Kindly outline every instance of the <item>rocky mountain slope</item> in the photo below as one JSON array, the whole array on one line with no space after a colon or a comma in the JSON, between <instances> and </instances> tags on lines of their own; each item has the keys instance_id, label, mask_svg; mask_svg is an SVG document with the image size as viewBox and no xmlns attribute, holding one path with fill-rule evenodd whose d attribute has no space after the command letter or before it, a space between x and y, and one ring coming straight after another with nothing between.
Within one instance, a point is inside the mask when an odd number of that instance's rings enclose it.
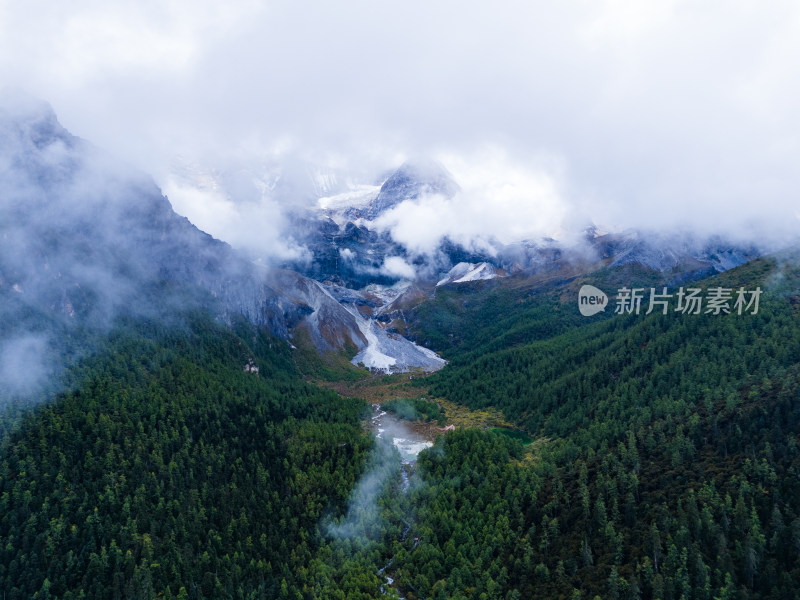
<instances>
[{"instance_id":1,"label":"rocky mountain slope","mask_svg":"<svg viewBox=\"0 0 800 600\"><path fill-rule=\"evenodd\" d=\"M173 308L207 310L226 323L240 315L280 337L291 341L299 327L308 332L314 348L323 354L351 348L369 355L371 344L391 347L398 356L381 359L375 364L396 370L442 364L397 335L390 339L350 307L339 303L322 284L295 272L259 267L226 244L197 229L185 218L177 215L153 181L64 130L49 105L27 100L4 104L0 114L0 188L3 192L0 208L0 316L0 357L12 354L17 340L43 335L49 345L59 345L50 333L54 323L68 332L88 329L101 331L125 314L159 319Z\"/></svg>"},{"instance_id":2,"label":"rocky mountain slope","mask_svg":"<svg viewBox=\"0 0 800 600\"><path fill-rule=\"evenodd\" d=\"M158 316L167 307L202 307L226 323L240 315L293 343L299 330L320 354L346 353L353 362L378 370L435 369L443 364L438 357L407 340L406 311L434 297L437 287L481 284L499 278L523 278L538 274L556 278L633 264L663 274L666 281L679 282L728 269L761 254L763 247L733 243L720 237L701 238L687 234L653 235L633 231L603 235L589 228L579 243L567 245L554 240L531 240L505 245L495 241L484 253L443 238L436 251L421 255L411 251L374 223L376 219L406 202L423 202L429 194L454 199L461 191L451 174L437 162L404 163L378 186L345 186L317 173L308 176L313 185L301 186L304 196L326 194L315 209L295 208L290 211L291 234L307 255L276 270L258 265L225 243L210 236L179 215L152 180L63 129L49 105L25 99L4 100L0 114L0 189L4 190L0 207L0 335L5 342L0 357L14 352L9 341L46 333L42 321L58 322L62 327L102 329L123 313ZM249 183L257 187L270 179L277 194L300 188L269 172ZM233 188L243 190L250 175L241 175Z\"/></svg>"}]
</instances>

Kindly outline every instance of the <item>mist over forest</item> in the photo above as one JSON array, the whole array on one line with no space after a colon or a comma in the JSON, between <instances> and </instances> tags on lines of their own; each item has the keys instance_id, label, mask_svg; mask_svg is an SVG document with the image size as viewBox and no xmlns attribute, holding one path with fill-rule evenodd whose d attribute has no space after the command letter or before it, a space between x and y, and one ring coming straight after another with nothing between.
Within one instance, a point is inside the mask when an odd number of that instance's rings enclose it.
<instances>
[{"instance_id":1,"label":"mist over forest","mask_svg":"<svg viewBox=\"0 0 800 600\"><path fill-rule=\"evenodd\" d=\"M580 600L794 600L800 587L800 217L798 209L798 8L790 2L599 2L383 5L349 1L314 7L287 2L55 2L0 3L0 584L3 599Z\"/></svg>"}]
</instances>

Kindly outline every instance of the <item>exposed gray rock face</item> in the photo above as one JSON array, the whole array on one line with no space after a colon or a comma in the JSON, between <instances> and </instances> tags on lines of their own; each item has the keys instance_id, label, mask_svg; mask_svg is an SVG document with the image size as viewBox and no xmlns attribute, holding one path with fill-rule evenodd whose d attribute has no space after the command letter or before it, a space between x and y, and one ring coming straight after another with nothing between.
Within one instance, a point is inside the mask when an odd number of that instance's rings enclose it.
<instances>
[{"instance_id":1,"label":"exposed gray rock face","mask_svg":"<svg viewBox=\"0 0 800 600\"><path fill-rule=\"evenodd\" d=\"M367 219L372 220L403 202L409 200L415 200L425 195L437 194L450 198L461 190L451 175L442 165L434 161L405 163L390 176L382 186L377 196L369 205L362 215Z\"/></svg>"},{"instance_id":2,"label":"exposed gray rock face","mask_svg":"<svg viewBox=\"0 0 800 600\"><path fill-rule=\"evenodd\" d=\"M410 341L399 335L387 332L378 321L364 319L360 321L367 344L351 361L355 366L360 364L373 371L387 373L404 372L415 369L432 372L440 369L447 363L434 352Z\"/></svg>"},{"instance_id":3,"label":"exposed gray rock face","mask_svg":"<svg viewBox=\"0 0 800 600\"><path fill-rule=\"evenodd\" d=\"M384 311L392 311L392 305L412 287L408 284L400 284L390 287L380 286L373 284L361 290L353 290L336 286L324 286L326 291L332 297L352 315L366 343L359 347L360 351L351 361L354 365L362 365L374 372L393 373L419 369L428 372L433 372L443 367L447 363L434 352L410 341L393 330L390 325L392 318L385 318Z\"/></svg>"},{"instance_id":4,"label":"exposed gray rock face","mask_svg":"<svg viewBox=\"0 0 800 600\"><path fill-rule=\"evenodd\" d=\"M20 301L34 308L92 325L124 312L157 312L171 302L183 303L191 300L220 312L222 316L239 312L259 324L269 324L268 307L274 294L266 283L266 274L234 252L230 247L194 227L186 218L178 216L153 181L63 130L49 105L39 103L0 112L0 156L5 157L0 167L0 295L14 289Z\"/></svg>"},{"instance_id":5,"label":"exposed gray rock face","mask_svg":"<svg viewBox=\"0 0 800 600\"><path fill-rule=\"evenodd\" d=\"M475 255L444 240L439 257L409 257L406 248L394 241L388 231L381 231L372 226L372 221L403 202L418 200L428 195L437 194L452 198L460 189L450 173L440 164L430 161L403 164L386 179L374 197L366 203L360 197L353 206L339 206L317 212L309 211L295 212L291 217L293 233L296 239L311 255L311 261L298 261L284 265L315 279L353 288L362 288L372 283L389 284L396 282L399 278L388 273L383 268L386 258L395 257L416 261L421 270L434 275L439 266L449 268L456 262L470 258L475 259Z\"/></svg>"},{"instance_id":6,"label":"exposed gray rock face","mask_svg":"<svg viewBox=\"0 0 800 600\"><path fill-rule=\"evenodd\" d=\"M611 266L621 266L627 264L639 264L656 271L663 272L678 269L704 268L712 272L720 272L740 265L762 254L763 250L752 244L735 243L720 236L701 237L690 234L664 234L646 233L639 231L628 231L618 234L610 234L593 238L590 243L602 258L611 258Z\"/></svg>"},{"instance_id":7,"label":"exposed gray rock face","mask_svg":"<svg viewBox=\"0 0 800 600\"><path fill-rule=\"evenodd\" d=\"M385 231L375 231L370 222L405 201L424 201L425 195L438 194L451 198L460 190L450 174L438 163L404 164L387 178L373 199L349 208L337 204L337 212L298 210L294 215L294 234L314 258L309 263L292 265L295 270L269 270L252 263L228 245L204 233L176 213L153 181L64 130L48 104L19 98L0 99L0 340L26 335L49 318L66 327L103 329L122 313L156 317L175 308L201 307L227 322L240 315L289 341L302 326L319 352L357 351L355 361L385 372L417 368L432 370L444 364L437 356L401 337L403 307L423 300L436 283L454 285L519 273L574 271L578 262L589 272L598 267L637 264L656 271L673 273L675 282L735 267L763 253L759 247L732 243L721 238L629 232L602 235L590 227L582 243L567 247L552 240L526 241L508 245L496 243L482 255L444 238L432 256L412 256ZM385 266L386 258L401 257L419 273L421 287L406 288Z\"/></svg>"},{"instance_id":8,"label":"exposed gray rock face","mask_svg":"<svg viewBox=\"0 0 800 600\"><path fill-rule=\"evenodd\" d=\"M45 330L57 322L63 331L107 328L120 315L136 315L156 319L176 309L204 308L228 323L239 314L287 340L301 327L307 331L314 347L323 353L346 349L373 353L377 343L398 353L392 371L440 363L438 357L395 335L376 332L351 304L338 302L327 286L293 271L265 269L249 261L225 243L211 237L174 212L169 202L150 178L109 157L90 144L69 134L59 123L49 104L24 99L0 105L0 285L0 340L27 335L33 329ZM357 246L364 231L352 225L343 236Z\"/></svg>"},{"instance_id":9,"label":"exposed gray rock face","mask_svg":"<svg viewBox=\"0 0 800 600\"><path fill-rule=\"evenodd\" d=\"M744 243L728 240L721 236L700 236L687 233L679 234L647 233L635 230L609 234L598 234L594 228L590 228L581 242L570 245L561 244L553 240L523 241L507 245L499 249L497 255L485 260L511 273L526 272L557 271L563 263L583 263L590 271L602 266L617 267L634 264L659 272L675 271L676 277L686 276L694 277L726 270L745 263L770 249L751 243Z\"/></svg>"},{"instance_id":10,"label":"exposed gray rock face","mask_svg":"<svg viewBox=\"0 0 800 600\"><path fill-rule=\"evenodd\" d=\"M284 266L317 280L353 288L361 288L371 283L392 284L396 279L380 271L387 256L405 256L405 250L393 241L389 235L370 229L365 225L348 221L340 226L326 215L305 213L292 215L292 227L295 238L311 255L311 261L297 261L285 264Z\"/></svg>"},{"instance_id":11,"label":"exposed gray rock face","mask_svg":"<svg viewBox=\"0 0 800 600\"><path fill-rule=\"evenodd\" d=\"M362 332L356 317L333 297L326 287L316 281L288 270L273 273L272 280L278 298L273 304L281 310L285 320L294 324L302 323L308 332L314 346L321 352L337 352L351 344L360 350L367 346L367 341ZM303 315L299 321L288 315Z\"/></svg>"}]
</instances>

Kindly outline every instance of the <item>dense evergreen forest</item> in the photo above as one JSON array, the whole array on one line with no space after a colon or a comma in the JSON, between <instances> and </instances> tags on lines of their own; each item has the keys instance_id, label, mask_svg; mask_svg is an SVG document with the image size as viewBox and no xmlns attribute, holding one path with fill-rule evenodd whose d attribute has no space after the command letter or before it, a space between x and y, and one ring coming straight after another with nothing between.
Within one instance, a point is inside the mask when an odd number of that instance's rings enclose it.
<instances>
[{"instance_id":1,"label":"dense evergreen forest","mask_svg":"<svg viewBox=\"0 0 800 600\"><path fill-rule=\"evenodd\" d=\"M757 315L627 315L604 319L534 343L485 352L472 347L467 358L438 373L430 392L474 407L497 406L533 435L548 441L531 456L521 456L522 448L503 440L510 450L498 456L499 440L465 432L446 437L443 454L426 456L421 465L426 477L434 475L425 504L437 509L420 509L421 518L437 540L425 561L420 553L410 558L411 571L427 578L431 595L441 586L441 597L503 597L704 598L795 598L800 585L800 490L798 486L800 415L800 340L797 264L759 260L701 285L763 286L769 291ZM496 522L487 527L487 514Z\"/></svg>"},{"instance_id":2,"label":"dense evergreen forest","mask_svg":"<svg viewBox=\"0 0 800 600\"><path fill-rule=\"evenodd\" d=\"M285 345L243 326L235 334L197 314L180 327L163 331L139 322L117 327L102 351L82 361L74 377L74 389L28 413L3 441L0 471L0 586L6 598L296 598L313 582L305 575L322 540L318 527L326 511L342 510L372 444L359 428L363 404L300 382L287 355L271 348Z\"/></svg>"},{"instance_id":3,"label":"dense evergreen forest","mask_svg":"<svg viewBox=\"0 0 800 600\"><path fill-rule=\"evenodd\" d=\"M103 345L72 368L68 390L20 416L10 409L0 455L0 585L7 598L367 598L390 597L452 599L793 599L800 585L800 269L786 258L758 260L698 284L766 289L757 315L576 315L574 291L582 280L559 282L538 289L489 283L460 293L443 290L415 315L418 336L430 338L452 361L440 374L419 380L429 400L389 405L408 419L446 420L434 401L439 396L473 408L497 407L535 440L527 445L502 433L469 429L442 434L433 448L422 452L408 486L402 487L398 456L363 431L366 405L303 382L286 345L242 323L228 329L197 313L185 318L182 327L159 328L136 320L120 323ZM618 271L598 274L608 284L631 274Z\"/></svg>"}]
</instances>

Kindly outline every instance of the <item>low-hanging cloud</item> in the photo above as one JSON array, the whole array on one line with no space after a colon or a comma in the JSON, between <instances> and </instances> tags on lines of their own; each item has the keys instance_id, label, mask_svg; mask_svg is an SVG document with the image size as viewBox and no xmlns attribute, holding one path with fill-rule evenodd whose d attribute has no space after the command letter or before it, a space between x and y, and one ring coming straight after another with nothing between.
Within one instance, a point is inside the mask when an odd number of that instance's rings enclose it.
<instances>
[{"instance_id":1,"label":"low-hanging cloud","mask_svg":"<svg viewBox=\"0 0 800 600\"><path fill-rule=\"evenodd\" d=\"M464 4L453 1L389 4L346 1L309 8L289 1L220 3L187 0L103 3L92 0L65 3L37 0L0 6L0 80L23 87L53 103L69 129L154 174L183 213L229 241L251 247L260 239L278 254L291 253L277 208L286 198L271 199L262 210L244 211L211 194L192 194L170 183L170 165L176 153L218 164L269 153L376 173L399 165L398 155L446 154L464 161L487 143L503 149L512 164L524 164L530 156L557 156L555 163L530 170L541 177L526 209L517 192L494 184L492 172L473 197L462 197L466 212L439 200L427 213L420 208L403 207L424 217L466 222L453 234L466 235L481 216L495 235L558 229L564 211L609 227L735 229L744 232L756 221L768 234L797 228L798 150L800 73L794 58L800 50L800 5L784 0L759 5L743 0L696 2L673 0L654 6L630 0ZM437 232L410 232L401 213L393 230L422 249ZM557 181L561 212L543 200L548 180ZM481 187L494 189L495 210L480 208Z\"/></svg>"},{"instance_id":2,"label":"low-hanging cloud","mask_svg":"<svg viewBox=\"0 0 800 600\"><path fill-rule=\"evenodd\" d=\"M272 262L303 260L307 254L306 250L288 235L290 228L284 205L276 198L272 197L263 190L238 188L234 185L232 190L227 189L214 180L213 176L206 173L197 173L191 178L173 171L164 180L162 188L177 213L187 216L195 226L219 239L228 241L255 259Z\"/></svg>"},{"instance_id":3,"label":"low-hanging cloud","mask_svg":"<svg viewBox=\"0 0 800 600\"><path fill-rule=\"evenodd\" d=\"M47 335L27 332L9 339L0 339L0 409L4 400L10 398L29 397L43 388L48 384L47 379L55 375L55 359L52 355Z\"/></svg>"},{"instance_id":4,"label":"low-hanging cloud","mask_svg":"<svg viewBox=\"0 0 800 600\"><path fill-rule=\"evenodd\" d=\"M263 272L222 243L191 226L184 218L177 215L150 178L64 130L49 105L18 94L0 94L0 402L31 397L50 380L49 390L59 389L55 378L80 355L92 352L93 344L115 326L120 315L175 325L177 311L203 305L222 318L238 312L263 325L269 317L263 305L272 296Z\"/></svg>"},{"instance_id":5,"label":"low-hanging cloud","mask_svg":"<svg viewBox=\"0 0 800 600\"><path fill-rule=\"evenodd\" d=\"M442 156L442 162L450 171L462 189L452 197L429 195L406 201L380 216L374 223L378 229L389 231L394 240L402 244L414 254L434 254L444 238L466 247L485 252L492 252L497 242L504 244L530 238L557 237L563 238L570 229L571 215L570 205L555 175L534 164L528 165L517 164L497 148L490 148L468 158L457 156Z\"/></svg>"},{"instance_id":6,"label":"low-hanging cloud","mask_svg":"<svg viewBox=\"0 0 800 600\"><path fill-rule=\"evenodd\" d=\"M401 257L396 256L392 256L386 258L380 272L391 277L412 280L415 278L415 269L406 260Z\"/></svg>"},{"instance_id":7,"label":"low-hanging cloud","mask_svg":"<svg viewBox=\"0 0 800 600\"><path fill-rule=\"evenodd\" d=\"M394 448L389 437L375 439L375 445L369 459L366 470L354 487L349 499L346 513L341 518L326 524L327 534L332 538L349 540L359 545L365 545L377 539L386 524L383 520L379 500L382 495L387 493L393 481L397 479L401 465L398 453Z\"/></svg>"}]
</instances>

